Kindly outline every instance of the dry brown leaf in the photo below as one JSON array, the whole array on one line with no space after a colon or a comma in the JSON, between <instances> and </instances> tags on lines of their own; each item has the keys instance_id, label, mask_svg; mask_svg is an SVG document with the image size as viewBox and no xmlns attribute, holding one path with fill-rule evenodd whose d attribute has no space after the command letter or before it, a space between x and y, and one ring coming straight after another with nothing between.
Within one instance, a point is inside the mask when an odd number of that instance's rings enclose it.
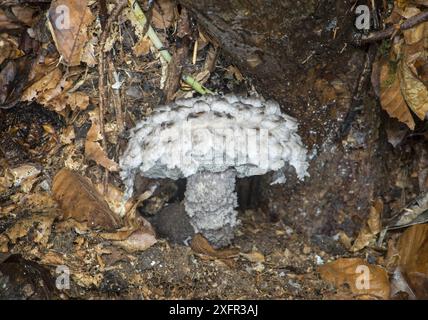
<instances>
[{"instance_id":1,"label":"dry brown leaf","mask_svg":"<svg viewBox=\"0 0 428 320\"><path fill-rule=\"evenodd\" d=\"M73 111L78 110L86 110L86 109L89 105L89 96L82 92L73 92L67 94L67 104Z\"/></svg>"},{"instance_id":2,"label":"dry brown leaf","mask_svg":"<svg viewBox=\"0 0 428 320\"><path fill-rule=\"evenodd\" d=\"M75 66L80 64L82 57L82 53L85 46L89 39L88 34L88 28L94 20L94 17L88 7L88 0L53 0L48 13L48 24L58 51L69 66Z\"/></svg>"},{"instance_id":3,"label":"dry brown leaf","mask_svg":"<svg viewBox=\"0 0 428 320\"><path fill-rule=\"evenodd\" d=\"M53 211L49 213L34 213L29 217L18 221L11 227L4 232L4 233L9 239L12 244L15 244L19 238L26 236L31 230L32 234L31 240L35 243L39 243L43 245L47 244L51 231L51 227L56 215Z\"/></svg>"},{"instance_id":4,"label":"dry brown leaf","mask_svg":"<svg viewBox=\"0 0 428 320\"><path fill-rule=\"evenodd\" d=\"M110 209L108 205L89 180L74 172L67 169L61 169L54 178L52 189L53 196L60 206L62 210L63 219L72 218L80 222L87 221L89 226L93 228L101 228L105 230L110 230L117 229L120 225L120 220Z\"/></svg>"},{"instance_id":5,"label":"dry brown leaf","mask_svg":"<svg viewBox=\"0 0 428 320\"><path fill-rule=\"evenodd\" d=\"M420 224L409 227L402 235L398 243L399 259L398 263L410 287L411 287L417 298L422 299L428 299L428 224Z\"/></svg>"},{"instance_id":6,"label":"dry brown leaf","mask_svg":"<svg viewBox=\"0 0 428 320\"><path fill-rule=\"evenodd\" d=\"M19 41L10 35L6 34L0 34L0 64L2 64L5 60L10 59L15 59L20 57L24 55L24 51L23 53L19 48Z\"/></svg>"},{"instance_id":7,"label":"dry brown leaf","mask_svg":"<svg viewBox=\"0 0 428 320\"><path fill-rule=\"evenodd\" d=\"M355 252L360 250L364 248L375 241L377 236L381 230L381 217L383 210L383 203L381 199L377 199L374 204L370 209L369 217L365 225L361 229L357 238L353 244L350 250L351 252Z\"/></svg>"},{"instance_id":8,"label":"dry brown leaf","mask_svg":"<svg viewBox=\"0 0 428 320\"><path fill-rule=\"evenodd\" d=\"M75 138L75 133L74 126L72 125L70 125L64 129L60 135L60 142L65 145L73 143L73 141Z\"/></svg>"},{"instance_id":9,"label":"dry brown leaf","mask_svg":"<svg viewBox=\"0 0 428 320\"><path fill-rule=\"evenodd\" d=\"M421 120L425 120L425 116L428 111L428 91L426 87L413 73L408 65L403 61L401 61L400 66L400 78L401 90L404 97L408 105L412 110Z\"/></svg>"},{"instance_id":10,"label":"dry brown leaf","mask_svg":"<svg viewBox=\"0 0 428 320\"><path fill-rule=\"evenodd\" d=\"M151 40L146 36L145 36L137 42L135 46L133 48L133 52L136 57L140 57L141 56L149 53L151 44Z\"/></svg>"},{"instance_id":11,"label":"dry brown leaf","mask_svg":"<svg viewBox=\"0 0 428 320\"><path fill-rule=\"evenodd\" d=\"M235 249L215 249L202 235L198 233L193 238L191 243L191 247L195 252L207 255L213 257L221 259L226 259L230 258L235 257L239 254L239 250Z\"/></svg>"},{"instance_id":12,"label":"dry brown leaf","mask_svg":"<svg viewBox=\"0 0 428 320\"><path fill-rule=\"evenodd\" d=\"M160 29L169 28L174 22L176 18L176 6L174 0L157 0L154 5L152 17L152 22L153 26Z\"/></svg>"},{"instance_id":13,"label":"dry brown leaf","mask_svg":"<svg viewBox=\"0 0 428 320\"><path fill-rule=\"evenodd\" d=\"M18 167L12 168L8 170L9 171L12 178L14 187L15 186L20 186L26 179L30 178L35 177L40 174L41 170L35 166L30 164L25 164Z\"/></svg>"},{"instance_id":14,"label":"dry brown leaf","mask_svg":"<svg viewBox=\"0 0 428 320\"><path fill-rule=\"evenodd\" d=\"M245 253L240 253L241 257L242 256L249 261L255 263L261 263L265 261L265 256L261 253L257 251L251 251L253 252Z\"/></svg>"},{"instance_id":15,"label":"dry brown leaf","mask_svg":"<svg viewBox=\"0 0 428 320\"><path fill-rule=\"evenodd\" d=\"M43 192L39 191L30 194L26 194L24 198L22 200L21 205L25 205L25 207L30 208L34 211L49 211L57 209L57 205L52 196L49 192Z\"/></svg>"},{"instance_id":16,"label":"dry brown leaf","mask_svg":"<svg viewBox=\"0 0 428 320\"><path fill-rule=\"evenodd\" d=\"M345 232L341 231L337 234L339 235L339 240L342 245L349 251L352 246L352 240Z\"/></svg>"},{"instance_id":17,"label":"dry brown leaf","mask_svg":"<svg viewBox=\"0 0 428 320\"><path fill-rule=\"evenodd\" d=\"M104 183L100 183L96 185L96 187L99 193L104 195L104 197L112 211L116 213L119 216L125 216L126 212L130 211L133 205L133 201L130 199L124 203L124 192L117 187L109 183L107 190L104 190Z\"/></svg>"},{"instance_id":18,"label":"dry brown leaf","mask_svg":"<svg viewBox=\"0 0 428 320\"><path fill-rule=\"evenodd\" d=\"M9 17L4 10L0 8L0 29L4 30L7 29L15 29L20 27L20 24L16 21L14 21L13 17Z\"/></svg>"},{"instance_id":19,"label":"dry brown leaf","mask_svg":"<svg viewBox=\"0 0 428 320\"><path fill-rule=\"evenodd\" d=\"M26 101L31 101L38 97L47 91L56 88L60 82L62 77L62 73L59 68L55 68L50 72L45 75L39 80L34 83L24 91L21 100Z\"/></svg>"},{"instance_id":20,"label":"dry brown leaf","mask_svg":"<svg viewBox=\"0 0 428 320\"><path fill-rule=\"evenodd\" d=\"M243 81L244 79L243 75L242 74L238 68L232 65L230 65L227 69L226 74L228 74L233 77L239 82Z\"/></svg>"},{"instance_id":21,"label":"dry brown leaf","mask_svg":"<svg viewBox=\"0 0 428 320\"><path fill-rule=\"evenodd\" d=\"M424 38L425 30L428 26L428 22L423 22L425 23L421 23L410 29L406 30L403 31L405 42L408 45L416 44ZM421 11L415 7L407 7L404 13L407 19L412 17L415 15L419 14Z\"/></svg>"},{"instance_id":22,"label":"dry brown leaf","mask_svg":"<svg viewBox=\"0 0 428 320\"><path fill-rule=\"evenodd\" d=\"M86 233L90 230L89 229L86 222L79 222L71 218L70 219L63 221L58 222L55 227L56 231L59 232L66 232L73 231L77 233L78 234Z\"/></svg>"},{"instance_id":23,"label":"dry brown leaf","mask_svg":"<svg viewBox=\"0 0 428 320\"><path fill-rule=\"evenodd\" d=\"M364 296L381 299L389 299L390 295L390 287L388 275L385 269L379 266L369 264L361 258L342 258L326 264L320 267L319 269L322 279L334 285L337 289L347 284L355 297Z\"/></svg>"},{"instance_id":24,"label":"dry brown leaf","mask_svg":"<svg viewBox=\"0 0 428 320\"><path fill-rule=\"evenodd\" d=\"M7 253L9 250L8 246L9 240L9 239L6 235L2 234L0 234L0 253Z\"/></svg>"},{"instance_id":25,"label":"dry brown leaf","mask_svg":"<svg viewBox=\"0 0 428 320\"><path fill-rule=\"evenodd\" d=\"M107 234L100 235L105 239L114 240L113 243L114 244L122 248L128 252L131 253L139 251L143 251L147 249L153 245L157 242L155 235L151 228L146 228L142 227L142 228L132 231L131 233L127 232L120 233L116 233L116 237L111 234L112 238ZM120 239L116 241L115 239Z\"/></svg>"},{"instance_id":26,"label":"dry brown leaf","mask_svg":"<svg viewBox=\"0 0 428 320\"><path fill-rule=\"evenodd\" d=\"M396 118L400 121L404 123L412 130L414 129L415 123L411 113L401 92L400 84L400 80L396 73L390 67L388 61L383 61L380 68L380 100L382 108L388 113L390 117Z\"/></svg>"},{"instance_id":27,"label":"dry brown leaf","mask_svg":"<svg viewBox=\"0 0 428 320\"><path fill-rule=\"evenodd\" d=\"M17 19L22 22L28 26L32 26L37 18L36 11L35 9L27 6L21 6L12 6L11 10Z\"/></svg>"},{"instance_id":28,"label":"dry brown leaf","mask_svg":"<svg viewBox=\"0 0 428 320\"><path fill-rule=\"evenodd\" d=\"M105 168L109 171L111 172L115 172L119 171L119 165L114 161L110 159L109 159L107 155L98 142L94 142L86 140L85 145L85 155L88 160L92 160L94 161L99 165Z\"/></svg>"},{"instance_id":29,"label":"dry brown leaf","mask_svg":"<svg viewBox=\"0 0 428 320\"><path fill-rule=\"evenodd\" d=\"M87 141L91 141L94 142L102 140L101 130L99 122L99 113L97 109L89 112L89 117L91 121L91 126L88 132L86 137Z\"/></svg>"},{"instance_id":30,"label":"dry brown leaf","mask_svg":"<svg viewBox=\"0 0 428 320\"><path fill-rule=\"evenodd\" d=\"M78 285L83 287L88 288L98 287L101 283L103 279L103 274L91 272L84 267L88 264L81 260L76 257L80 256L77 253L81 253L83 251L78 251L75 255L66 255L52 251L48 251L40 259L42 264L55 266L62 265L66 265L70 270L70 274L72 278Z\"/></svg>"},{"instance_id":31,"label":"dry brown leaf","mask_svg":"<svg viewBox=\"0 0 428 320\"><path fill-rule=\"evenodd\" d=\"M99 235L106 240L112 240L114 244L122 248L128 252L131 253L139 251L143 251L155 244L157 241L154 229L153 228L150 223L136 212L136 206L134 206L127 214L125 218L125 227L113 233L103 233Z\"/></svg>"},{"instance_id":32,"label":"dry brown leaf","mask_svg":"<svg viewBox=\"0 0 428 320\"><path fill-rule=\"evenodd\" d=\"M103 167L112 172L119 171L119 165L114 161L108 158L106 153L98 142L102 139L101 131L99 121L98 110L90 111L90 119L92 123L90 128L87 134L85 145L85 156L88 160L92 160Z\"/></svg>"}]
</instances>

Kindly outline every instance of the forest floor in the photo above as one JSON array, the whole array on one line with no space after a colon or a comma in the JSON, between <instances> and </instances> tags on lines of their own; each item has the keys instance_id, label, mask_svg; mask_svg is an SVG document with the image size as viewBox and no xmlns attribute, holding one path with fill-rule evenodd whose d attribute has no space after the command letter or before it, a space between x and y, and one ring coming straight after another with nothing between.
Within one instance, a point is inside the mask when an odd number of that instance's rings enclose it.
<instances>
[{"instance_id":1,"label":"forest floor","mask_svg":"<svg viewBox=\"0 0 428 320\"><path fill-rule=\"evenodd\" d=\"M124 203L122 182L119 175L118 160L127 144L127 131L159 105L176 99L197 96L195 89L179 80L181 73L191 75L206 88L224 94L258 95L254 85L201 29L185 9L168 0L156 2L149 16L159 38L174 53L169 66L128 7L114 17L114 6L99 2L56 0L51 3L34 1L27 5L9 0L0 7L0 206L0 299L354 299L426 298L428 228L423 224L428 202L423 192L428 190L428 163L426 149L426 128L413 135L397 121L386 138L404 150L395 181L396 194L388 208L397 213L412 212L413 216L402 220L400 226L414 226L389 232L379 242L386 225L382 218L385 199L376 199L357 235L350 235L339 229L331 236L318 235L311 237L260 208L239 209L240 224L230 248L215 249L202 237L189 232L187 219L179 205L183 191L182 182L141 180L136 183L136 197ZM55 29L55 6L66 4L71 8L71 21L78 27L67 34ZM417 159L409 158L413 150L420 150ZM408 203L420 195L416 208ZM48 11L53 12L50 22L45 19Z\"/></svg>"}]
</instances>

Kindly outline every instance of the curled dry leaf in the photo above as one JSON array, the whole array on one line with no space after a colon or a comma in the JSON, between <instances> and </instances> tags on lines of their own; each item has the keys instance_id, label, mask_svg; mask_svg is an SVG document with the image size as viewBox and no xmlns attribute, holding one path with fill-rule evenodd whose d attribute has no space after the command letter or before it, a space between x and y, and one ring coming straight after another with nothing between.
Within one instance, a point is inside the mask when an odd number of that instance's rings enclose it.
<instances>
[{"instance_id":1,"label":"curled dry leaf","mask_svg":"<svg viewBox=\"0 0 428 320\"><path fill-rule=\"evenodd\" d=\"M142 194L135 200L131 200L126 203L123 203L123 193L117 189L108 189L107 196L110 200L110 205L114 205L120 212L125 211L124 224L125 226L113 233L102 233L100 236L105 239L112 240L114 244L122 248L126 251L132 253L132 252L143 251L155 244L157 241L155 231L149 222L136 212L138 205L150 197L154 193L153 187Z\"/></svg>"},{"instance_id":2,"label":"curled dry leaf","mask_svg":"<svg viewBox=\"0 0 428 320\"><path fill-rule=\"evenodd\" d=\"M10 59L15 59L20 57L24 55L24 54L25 53L18 49L19 45L19 41L11 36L7 34L0 34L0 64L2 64L5 60Z\"/></svg>"},{"instance_id":3,"label":"curled dry leaf","mask_svg":"<svg viewBox=\"0 0 428 320\"><path fill-rule=\"evenodd\" d=\"M88 0L53 0L48 13L48 24L58 51L69 66L75 66L80 64L83 50L89 39L88 36L88 28L94 20L94 17L88 7Z\"/></svg>"},{"instance_id":4,"label":"curled dry leaf","mask_svg":"<svg viewBox=\"0 0 428 320\"><path fill-rule=\"evenodd\" d=\"M110 230L117 229L120 225L120 220L110 209L108 205L101 195L96 190L89 179L83 177L77 173L66 169L61 169L54 178L52 189L54 199L58 202L62 211L62 215L63 219L72 218L80 222L86 221L91 228L100 228L106 230Z\"/></svg>"},{"instance_id":5,"label":"curled dry leaf","mask_svg":"<svg viewBox=\"0 0 428 320\"><path fill-rule=\"evenodd\" d=\"M60 135L60 140L61 144L67 145L72 143L75 138L75 131L73 125L69 125L64 129Z\"/></svg>"},{"instance_id":6,"label":"curled dry leaf","mask_svg":"<svg viewBox=\"0 0 428 320\"><path fill-rule=\"evenodd\" d=\"M0 8L0 29L4 30L5 29L13 29L21 27L18 21L14 21L14 19L10 18L3 9Z\"/></svg>"},{"instance_id":7,"label":"curled dry leaf","mask_svg":"<svg viewBox=\"0 0 428 320\"><path fill-rule=\"evenodd\" d=\"M391 67L388 61L383 61L380 68L380 100L382 108L388 113L390 117L396 118L400 121L406 124L409 128L413 130L415 126L414 120L401 92L400 84L400 80L397 74Z\"/></svg>"},{"instance_id":8,"label":"curled dry leaf","mask_svg":"<svg viewBox=\"0 0 428 320\"><path fill-rule=\"evenodd\" d=\"M422 299L428 299L428 224L422 224L409 227L402 235L398 243L399 259L398 264L406 280L417 298Z\"/></svg>"},{"instance_id":9,"label":"curled dry leaf","mask_svg":"<svg viewBox=\"0 0 428 320\"><path fill-rule=\"evenodd\" d=\"M400 81L402 93L408 105L412 110L421 120L425 120L425 116L428 111L428 91L425 85L415 76L410 68L405 61L401 61L400 66Z\"/></svg>"},{"instance_id":10,"label":"curled dry leaf","mask_svg":"<svg viewBox=\"0 0 428 320\"><path fill-rule=\"evenodd\" d=\"M31 230L31 240L35 243L39 243L43 245L47 244L51 231L51 227L56 216L56 212L51 212L47 213L33 213L30 217L22 219L17 222L3 233L6 235L12 244L16 243L18 239L28 235Z\"/></svg>"},{"instance_id":11,"label":"curled dry leaf","mask_svg":"<svg viewBox=\"0 0 428 320\"><path fill-rule=\"evenodd\" d=\"M40 96L40 97L46 92L57 87L62 77L62 73L59 68L55 68L40 78L39 80L35 82L24 91L21 100L26 101L31 101Z\"/></svg>"},{"instance_id":12,"label":"curled dry leaf","mask_svg":"<svg viewBox=\"0 0 428 320\"><path fill-rule=\"evenodd\" d=\"M104 183L100 183L95 186L100 194L103 194L106 201L113 212L119 216L123 217L131 208L132 204L132 200L124 201L124 192L117 187L111 184L108 185L107 190L104 190Z\"/></svg>"},{"instance_id":13,"label":"curled dry leaf","mask_svg":"<svg viewBox=\"0 0 428 320\"><path fill-rule=\"evenodd\" d=\"M174 22L176 18L176 9L175 2L171 0L156 0L153 10L152 17L152 22L153 26L160 29L169 28Z\"/></svg>"},{"instance_id":14,"label":"curled dry leaf","mask_svg":"<svg viewBox=\"0 0 428 320\"><path fill-rule=\"evenodd\" d=\"M141 56L149 53L151 44L151 40L146 36L145 36L138 41L133 48L133 52L136 57L140 57Z\"/></svg>"},{"instance_id":15,"label":"curled dry leaf","mask_svg":"<svg viewBox=\"0 0 428 320\"><path fill-rule=\"evenodd\" d=\"M242 256L249 261L255 263L261 263L265 261L265 256L261 253L257 251L251 251L253 252L245 253L240 253L241 257Z\"/></svg>"},{"instance_id":16,"label":"curled dry leaf","mask_svg":"<svg viewBox=\"0 0 428 320\"><path fill-rule=\"evenodd\" d=\"M126 251L130 253L146 250L157 242L154 230L148 221L143 218L141 225L137 229L132 228L130 229L126 228L123 230L118 230L117 232L108 234L109 233L104 233L100 236L107 240L112 240L114 244L122 248Z\"/></svg>"},{"instance_id":17,"label":"curled dry leaf","mask_svg":"<svg viewBox=\"0 0 428 320\"><path fill-rule=\"evenodd\" d=\"M322 279L339 288L345 285L348 286L355 297L361 296L382 299L389 299L390 295L390 286L387 271L383 268L379 266L369 264L361 258L343 258L323 265L319 269Z\"/></svg>"},{"instance_id":18,"label":"curled dry leaf","mask_svg":"<svg viewBox=\"0 0 428 320\"><path fill-rule=\"evenodd\" d=\"M38 17L37 18L36 12L37 14L36 9L26 6L21 5L19 6L12 6L11 10L17 19L28 26L32 26Z\"/></svg>"},{"instance_id":19,"label":"curled dry leaf","mask_svg":"<svg viewBox=\"0 0 428 320\"><path fill-rule=\"evenodd\" d=\"M91 127L88 132L85 143L85 156L88 160L92 160L103 167L112 172L119 171L119 165L114 161L108 158L107 153L103 149L98 141L102 140L101 129L99 121L98 111L91 111L90 114L90 119L92 123Z\"/></svg>"},{"instance_id":20,"label":"curled dry leaf","mask_svg":"<svg viewBox=\"0 0 428 320\"><path fill-rule=\"evenodd\" d=\"M383 203L381 199L377 199L374 204L370 209L369 217L365 225L361 229L357 238L351 247L350 251L355 252L360 250L364 248L375 241L377 236L381 230L381 215L383 211Z\"/></svg>"},{"instance_id":21,"label":"curled dry leaf","mask_svg":"<svg viewBox=\"0 0 428 320\"><path fill-rule=\"evenodd\" d=\"M99 165L100 165L108 170L108 171L113 172L119 171L119 167L117 163L109 158L98 142L94 142L86 140L85 145L85 155L88 160L92 160L94 161Z\"/></svg>"},{"instance_id":22,"label":"curled dry leaf","mask_svg":"<svg viewBox=\"0 0 428 320\"><path fill-rule=\"evenodd\" d=\"M235 257L239 254L239 250L235 249L215 249L202 235L198 233L193 238L191 243L191 247L194 251L198 253L207 255L216 258L223 259L227 259Z\"/></svg>"}]
</instances>

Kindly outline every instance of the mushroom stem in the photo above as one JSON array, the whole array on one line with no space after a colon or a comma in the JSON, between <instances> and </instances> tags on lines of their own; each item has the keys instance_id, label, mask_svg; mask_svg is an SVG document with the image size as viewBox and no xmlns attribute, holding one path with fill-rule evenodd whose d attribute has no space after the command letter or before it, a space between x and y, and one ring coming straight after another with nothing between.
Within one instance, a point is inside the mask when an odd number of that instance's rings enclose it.
<instances>
[{"instance_id":1,"label":"mushroom stem","mask_svg":"<svg viewBox=\"0 0 428 320\"><path fill-rule=\"evenodd\" d=\"M217 247L229 245L234 235L234 227L238 224L237 217L237 211L233 209L238 206L237 197L235 190L235 185L236 171L231 169L226 171L217 173L207 172L198 173L188 177L184 203L185 204L186 212L190 218L190 222L195 230L195 231L203 234L211 244Z\"/></svg>"}]
</instances>

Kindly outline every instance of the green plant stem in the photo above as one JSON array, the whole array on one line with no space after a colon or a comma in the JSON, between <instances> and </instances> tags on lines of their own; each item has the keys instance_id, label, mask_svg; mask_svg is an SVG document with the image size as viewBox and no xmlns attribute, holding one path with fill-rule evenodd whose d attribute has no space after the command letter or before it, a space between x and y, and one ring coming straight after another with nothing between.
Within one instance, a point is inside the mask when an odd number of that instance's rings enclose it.
<instances>
[{"instance_id":1,"label":"green plant stem","mask_svg":"<svg viewBox=\"0 0 428 320\"><path fill-rule=\"evenodd\" d=\"M163 59L169 63L171 62L172 58L171 54L164 48L161 41L154 30L150 24L147 30L147 35L153 44L160 53ZM194 90L203 95L208 94L213 94L215 93L206 88L195 79L192 77L187 75L183 75L182 80L192 87ZM147 19L143 11L140 6L136 0L128 0L129 5L133 13L139 22L143 27L147 24Z\"/></svg>"}]
</instances>

